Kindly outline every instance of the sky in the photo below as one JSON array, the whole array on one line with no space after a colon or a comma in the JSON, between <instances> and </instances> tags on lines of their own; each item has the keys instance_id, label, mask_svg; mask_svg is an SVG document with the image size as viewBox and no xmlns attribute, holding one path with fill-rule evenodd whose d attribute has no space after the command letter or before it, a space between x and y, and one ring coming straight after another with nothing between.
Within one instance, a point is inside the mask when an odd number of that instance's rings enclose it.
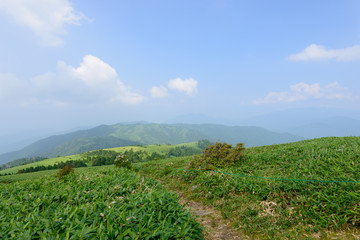
<instances>
[{"instance_id":1,"label":"sky","mask_svg":"<svg viewBox=\"0 0 360 240\"><path fill-rule=\"evenodd\" d=\"M296 0L292 1L190 0L133 0L129 1L117 0L98 1L90 0L0 0L0 136L36 131L54 130L60 131L74 128L133 121L161 122L187 114L203 114L213 118L238 119L289 109L314 107L344 109L354 112L360 112L360 0Z\"/></svg>"}]
</instances>

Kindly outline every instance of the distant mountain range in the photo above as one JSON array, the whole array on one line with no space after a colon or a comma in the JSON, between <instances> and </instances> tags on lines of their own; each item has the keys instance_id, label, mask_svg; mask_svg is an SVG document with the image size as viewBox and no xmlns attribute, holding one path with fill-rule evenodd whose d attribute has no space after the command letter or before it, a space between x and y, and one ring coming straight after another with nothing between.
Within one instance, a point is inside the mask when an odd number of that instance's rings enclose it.
<instances>
[{"instance_id":1,"label":"distant mountain range","mask_svg":"<svg viewBox=\"0 0 360 240\"><path fill-rule=\"evenodd\" d=\"M253 117L244 117L240 119L225 119L210 117L200 114L190 114L167 120L166 123L210 123L208 122L219 123L227 125L250 126L258 126L275 132L286 133L304 137L309 139L314 138L337 136L337 137L350 136L360 136L360 111L329 108L300 108L298 109L290 109L282 111L274 112Z\"/></svg>"},{"instance_id":2,"label":"distant mountain range","mask_svg":"<svg viewBox=\"0 0 360 240\"><path fill-rule=\"evenodd\" d=\"M18 151L11 152L0 155L0 164L8 162L15 159L38 156L45 157L52 157L76 154L92 150L115 147L144 144L142 145L153 144L178 144L188 142L192 142L203 139L207 139L211 141L224 141L233 144L241 142L247 147L284 143L302 140L305 138L294 135L270 131L260 127L249 127L229 126L210 124L164 124L138 123L136 124L126 124L104 125L86 130L82 130L60 135L55 135L35 142Z\"/></svg>"}]
</instances>

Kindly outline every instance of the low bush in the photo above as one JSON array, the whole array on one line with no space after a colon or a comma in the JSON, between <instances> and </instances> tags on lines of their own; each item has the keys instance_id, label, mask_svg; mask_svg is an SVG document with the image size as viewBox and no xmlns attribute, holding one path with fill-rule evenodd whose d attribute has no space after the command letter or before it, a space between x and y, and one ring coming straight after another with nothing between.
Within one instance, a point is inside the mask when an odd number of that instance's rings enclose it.
<instances>
[{"instance_id":1,"label":"low bush","mask_svg":"<svg viewBox=\"0 0 360 240\"><path fill-rule=\"evenodd\" d=\"M68 164L64 166L63 166L58 173L58 176L60 180L61 178L74 172L73 166L69 164Z\"/></svg>"},{"instance_id":2,"label":"low bush","mask_svg":"<svg viewBox=\"0 0 360 240\"><path fill-rule=\"evenodd\" d=\"M114 162L115 166L121 168L126 168L131 169L131 163L128 158L125 154L118 154Z\"/></svg>"},{"instance_id":3,"label":"low bush","mask_svg":"<svg viewBox=\"0 0 360 240\"><path fill-rule=\"evenodd\" d=\"M200 169L205 170L214 170L218 168L222 168L234 165L235 164L244 157L244 152L245 148L243 143L238 143L235 148L230 144L225 143L220 143L216 143L208 146L203 152L201 156L195 156L193 161L190 164L190 168Z\"/></svg>"}]
</instances>

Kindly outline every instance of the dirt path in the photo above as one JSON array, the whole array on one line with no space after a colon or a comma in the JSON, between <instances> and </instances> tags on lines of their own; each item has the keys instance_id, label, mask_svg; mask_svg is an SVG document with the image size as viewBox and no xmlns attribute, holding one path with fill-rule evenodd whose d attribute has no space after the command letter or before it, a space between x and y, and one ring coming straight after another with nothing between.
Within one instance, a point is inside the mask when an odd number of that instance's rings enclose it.
<instances>
[{"instance_id":1,"label":"dirt path","mask_svg":"<svg viewBox=\"0 0 360 240\"><path fill-rule=\"evenodd\" d=\"M193 216L196 216L198 221L202 226L206 228L205 233L205 239L210 240L228 240L251 239L235 230L227 220L224 220L219 211L216 210L208 206L205 206L198 202L191 200L185 198L181 192L176 193L179 195L181 204L185 204L187 209L189 209Z\"/></svg>"},{"instance_id":2,"label":"dirt path","mask_svg":"<svg viewBox=\"0 0 360 240\"><path fill-rule=\"evenodd\" d=\"M204 238L207 240L246 240L251 238L241 233L231 226L230 222L224 219L219 211L209 206L203 205L202 203L192 200L187 199L181 191L172 187L161 180L157 179L164 187L171 191L175 192L179 197L179 202L181 205L185 205L185 208L189 209L192 215L196 217L201 226L205 228L204 233Z\"/></svg>"}]
</instances>

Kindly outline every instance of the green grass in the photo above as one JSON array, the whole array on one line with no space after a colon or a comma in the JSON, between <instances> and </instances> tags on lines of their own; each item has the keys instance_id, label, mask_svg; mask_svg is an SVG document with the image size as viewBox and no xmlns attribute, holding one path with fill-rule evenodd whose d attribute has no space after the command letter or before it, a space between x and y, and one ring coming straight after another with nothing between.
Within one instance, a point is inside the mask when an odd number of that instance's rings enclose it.
<instances>
[{"instance_id":1,"label":"green grass","mask_svg":"<svg viewBox=\"0 0 360 240\"><path fill-rule=\"evenodd\" d=\"M230 220L234 226L252 238L259 239L354 239L360 235L360 183L350 183L360 181L360 137L347 137L343 138L323 138L292 143L250 148L245 149L245 158L235 166L218 170L218 172L206 171L186 171L180 170L187 168L193 157L181 157L134 164L135 169L141 175L145 175L162 181L167 187L183 191L188 198L199 200L219 210L225 218ZM52 181L52 185L59 187L51 191L60 191L60 186L54 181L55 170L26 174L22 174L0 177L0 183L11 182L17 182L12 184L2 184L0 187L9 186L22 186L17 188L18 196L22 196L22 189L27 189L30 183L37 181L41 183ZM71 185L77 185L76 189L82 189L76 184L87 185L83 180L84 176L95 176L96 183L106 189L108 180L102 175L121 177L112 172L113 166L104 166L74 169L76 173L82 177L71 180ZM173 146L164 145L152 146L116 148L116 151L121 152L127 149L166 152ZM71 223L76 224L73 219L68 227L72 229ZM42 176L46 176L40 180L35 179ZM139 183L139 178L135 181Z\"/></svg>"},{"instance_id":2,"label":"green grass","mask_svg":"<svg viewBox=\"0 0 360 240\"><path fill-rule=\"evenodd\" d=\"M0 171L0 174L13 173L13 174L18 172L20 170L25 169L31 167L42 166L46 166L53 165L58 162L64 162L72 160L79 160L81 159L81 155L77 154L78 155L64 156L59 157L48 159L47 159L40 161L15 167L3 170Z\"/></svg>"},{"instance_id":3,"label":"green grass","mask_svg":"<svg viewBox=\"0 0 360 240\"><path fill-rule=\"evenodd\" d=\"M203 239L202 230L197 222L183 206L179 205L177 195L168 192L156 181L139 177L134 172L124 169L116 169L112 166L101 166L103 167L75 169L75 173L71 174L60 180L55 175L49 175L35 180L30 179L13 183L0 185L0 239Z\"/></svg>"},{"instance_id":4,"label":"green grass","mask_svg":"<svg viewBox=\"0 0 360 240\"><path fill-rule=\"evenodd\" d=\"M30 180L38 179L45 176L49 175L53 175L60 170L56 169L58 170L49 170L41 171L30 173L17 174L2 176L0 176L0 184L3 183L10 183L19 181Z\"/></svg>"},{"instance_id":5,"label":"green grass","mask_svg":"<svg viewBox=\"0 0 360 240\"><path fill-rule=\"evenodd\" d=\"M141 173L160 179L171 187L182 190L190 198L197 199L218 209L222 212L223 217L232 221L234 225L250 236L261 239L310 239L320 235L323 240L333 237L344 239L353 239L352 234L359 235L360 219L360 183L329 183L320 181L360 181L360 137L347 137L345 138L326 138L303 141L294 143L250 148L246 149L246 158L233 167L219 170L225 173L193 171L181 171L173 168L186 168L192 159L191 157L173 159L137 164L137 168ZM319 180L319 182L309 182L301 180ZM293 181L280 179L298 179Z\"/></svg>"},{"instance_id":6,"label":"green grass","mask_svg":"<svg viewBox=\"0 0 360 240\"><path fill-rule=\"evenodd\" d=\"M0 184L3 183L11 183L20 181L31 180L35 180L45 176L56 175L59 170L60 169L55 169L53 170L49 170L34 172L18 174L8 175L4 176L0 176ZM75 168L75 171L79 173L85 173L99 170L100 169L106 169L115 167L112 165L105 165L107 166L87 167L79 168Z\"/></svg>"},{"instance_id":7,"label":"green grass","mask_svg":"<svg viewBox=\"0 0 360 240\"><path fill-rule=\"evenodd\" d=\"M105 150L110 150L118 152L126 152L124 151L129 150L133 149L135 151L145 151L150 153L157 152L163 154L167 153L171 150L170 149L174 148L178 146L184 146L197 148L197 142L194 142L190 143L186 143L175 145L160 144L154 145L132 146L123 147L111 148ZM82 159L82 155L80 154L76 154L78 155L64 156L48 159L24 165L18 166L0 171L0 174L16 173L20 170L25 169L31 167L42 166L46 166L53 165L57 162L64 162L72 160L78 160ZM0 181L1 183L1 178Z\"/></svg>"},{"instance_id":8,"label":"green grass","mask_svg":"<svg viewBox=\"0 0 360 240\"><path fill-rule=\"evenodd\" d=\"M184 143L175 145L161 144L150 145L134 146L126 146L126 147L110 148L105 150L111 150L119 152L126 152L124 151L129 150L133 149L135 151L140 151L138 150L145 151L151 153L155 152L163 154L167 153L173 148L180 146L184 146L197 148L197 142L193 142L189 143Z\"/></svg>"}]
</instances>

